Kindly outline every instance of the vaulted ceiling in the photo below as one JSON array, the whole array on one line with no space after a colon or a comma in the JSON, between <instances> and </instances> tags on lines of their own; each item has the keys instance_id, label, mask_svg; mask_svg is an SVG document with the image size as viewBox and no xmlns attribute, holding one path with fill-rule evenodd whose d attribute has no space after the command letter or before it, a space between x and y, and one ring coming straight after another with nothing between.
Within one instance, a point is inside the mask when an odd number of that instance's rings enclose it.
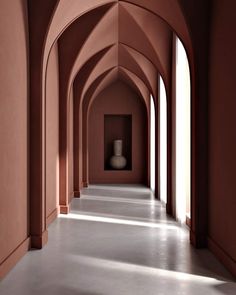
<instances>
[{"instance_id":1,"label":"vaulted ceiling","mask_svg":"<svg viewBox=\"0 0 236 295\"><path fill-rule=\"evenodd\" d=\"M146 9L130 3L120 1L106 4L90 10L74 21L61 35L59 39L60 73L60 87L61 97L67 98L75 80L76 94L82 101L88 92L90 93L90 99L92 99L104 88L117 79L121 79L132 87L143 97L147 97L146 93L149 92L156 96L157 92L157 86L158 76L160 73L168 87L169 83L171 64L172 31L167 23L158 16Z\"/></svg>"},{"instance_id":2,"label":"vaulted ceiling","mask_svg":"<svg viewBox=\"0 0 236 295\"><path fill-rule=\"evenodd\" d=\"M67 99L75 81L80 85L75 86L79 91L81 102L92 86L95 92L109 81L107 75L119 78L124 80L138 91L148 91L156 97L158 75L162 75L168 94L171 82L172 52L171 48L173 39L172 34L173 30L184 43L188 52L191 53L191 39L189 31L191 23L191 16L185 13L189 1L183 0L121 0L54 0L44 1L37 0L29 2L31 30L32 57L35 62L35 67L42 68L42 76L45 77L50 51L57 41L59 45L60 71L60 97ZM43 78L42 85L42 94L44 95L44 84L45 79ZM97 82L97 87L94 86Z\"/></svg>"}]
</instances>

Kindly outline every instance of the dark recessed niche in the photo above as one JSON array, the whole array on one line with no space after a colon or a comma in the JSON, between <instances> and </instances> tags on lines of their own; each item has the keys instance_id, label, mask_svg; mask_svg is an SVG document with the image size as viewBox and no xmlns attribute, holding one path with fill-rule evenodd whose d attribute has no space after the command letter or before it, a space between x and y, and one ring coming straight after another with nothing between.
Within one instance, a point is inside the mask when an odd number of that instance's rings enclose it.
<instances>
[{"instance_id":1,"label":"dark recessed niche","mask_svg":"<svg viewBox=\"0 0 236 295\"><path fill-rule=\"evenodd\" d=\"M113 144L114 140L121 139L123 142L123 156L126 158L127 162L126 166L122 170L132 170L132 115L115 115L105 114L104 117L104 169L107 170L118 171L122 171L120 170L116 170L110 166L110 158L114 155L113 148Z\"/></svg>"}]
</instances>

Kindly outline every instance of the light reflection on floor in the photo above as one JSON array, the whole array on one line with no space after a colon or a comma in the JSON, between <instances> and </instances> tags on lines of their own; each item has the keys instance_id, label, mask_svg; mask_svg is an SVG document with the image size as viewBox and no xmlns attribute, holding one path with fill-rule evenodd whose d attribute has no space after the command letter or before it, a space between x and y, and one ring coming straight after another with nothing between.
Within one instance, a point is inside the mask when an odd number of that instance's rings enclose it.
<instances>
[{"instance_id":1,"label":"light reflection on floor","mask_svg":"<svg viewBox=\"0 0 236 295\"><path fill-rule=\"evenodd\" d=\"M124 219L108 217L94 216L88 214L90 213L84 214L75 214L71 213L73 214L64 215L60 215L59 218L66 219L71 219L84 220L97 222L101 222L117 224L130 225L146 227L153 228L170 229L177 230L180 228L177 226L171 225L158 223L146 222L136 221Z\"/></svg>"}]
</instances>

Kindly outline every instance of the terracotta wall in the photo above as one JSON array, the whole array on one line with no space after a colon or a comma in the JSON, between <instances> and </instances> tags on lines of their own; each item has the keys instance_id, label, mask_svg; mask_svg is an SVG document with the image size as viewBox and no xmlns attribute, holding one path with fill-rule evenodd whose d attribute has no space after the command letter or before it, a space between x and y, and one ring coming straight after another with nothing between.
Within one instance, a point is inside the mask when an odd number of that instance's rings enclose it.
<instances>
[{"instance_id":1,"label":"terracotta wall","mask_svg":"<svg viewBox=\"0 0 236 295\"><path fill-rule=\"evenodd\" d=\"M147 183L147 113L146 108L140 97L123 82L117 81L101 92L92 104L89 117L89 183ZM133 156L132 163L132 171L116 171L104 170L104 114L132 114L132 152Z\"/></svg>"},{"instance_id":2,"label":"terracotta wall","mask_svg":"<svg viewBox=\"0 0 236 295\"><path fill-rule=\"evenodd\" d=\"M0 277L4 274L25 251L27 249L28 225L28 186L27 181L28 175L28 132L27 128L28 114L28 62L27 58L28 46L27 17L26 13L27 9L26 5L26 1L18 0L13 1L3 0L0 3L0 84L0 152L1 158L0 163Z\"/></svg>"},{"instance_id":3,"label":"terracotta wall","mask_svg":"<svg viewBox=\"0 0 236 295\"><path fill-rule=\"evenodd\" d=\"M236 276L236 236L235 232L236 218L236 186L235 175L236 159L235 155L236 147L236 139L235 130L236 122L235 118L236 106L236 99L235 90L236 76L235 72L236 66L236 59L235 55L236 49L236 41L235 34L236 20L235 16L236 6L236 2L232 0L224 2L217 0L213 2L211 36L210 67L210 90L209 113L209 227L210 247L228 266Z\"/></svg>"},{"instance_id":4,"label":"terracotta wall","mask_svg":"<svg viewBox=\"0 0 236 295\"><path fill-rule=\"evenodd\" d=\"M59 92L58 59L58 53L57 42L52 49L49 59L47 77L46 92L46 180L46 211L47 223L51 222L55 216L57 212L59 195Z\"/></svg>"},{"instance_id":5,"label":"terracotta wall","mask_svg":"<svg viewBox=\"0 0 236 295\"><path fill-rule=\"evenodd\" d=\"M68 152L69 152L68 157L69 157L68 164L69 165L68 169L68 198L70 203L73 197L74 188L73 184L74 180L73 173L73 92L72 90L70 94L70 98L69 105L70 105L69 112L69 138L68 145L69 143Z\"/></svg>"}]
</instances>

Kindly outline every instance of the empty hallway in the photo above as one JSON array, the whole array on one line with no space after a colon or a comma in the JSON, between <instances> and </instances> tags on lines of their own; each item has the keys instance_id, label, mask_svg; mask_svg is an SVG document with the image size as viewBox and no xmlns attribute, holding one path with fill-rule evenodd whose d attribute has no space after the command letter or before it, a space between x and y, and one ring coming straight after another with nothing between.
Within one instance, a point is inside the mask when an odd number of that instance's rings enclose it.
<instances>
[{"instance_id":1,"label":"empty hallway","mask_svg":"<svg viewBox=\"0 0 236 295\"><path fill-rule=\"evenodd\" d=\"M235 294L234 285L219 263L223 264L229 273L236 279L236 185L235 176L236 162L235 109L236 75L235 0L69 0L0 0L0 277L0 294L7 294L116 294L173 293ZM155 197L141 185L153 189ZM181 227L174 220L189 224Z\"/></svg>"},{"instance_id":2,"label":"empty hallway","mask_svg":"<svg viewBox=\"0 0 236 295\"><path fill-rule=\"evenodd\" d=\"M189 232L187 227L179 224L165 214L165 206L154 198L150 190L141 186L90 185L87 189L83 189L81 198L73 199L70 213L66 215L61 215L49 226L49 242L42 250L34 251L29 251L10 273L0 283L0 294L5 295L109 295L150 295L189 294L193 295L206 294L236 294L236 283L231 276L225 269L207 249L196 250L189 244Z\"/></svg>"}]
</instances>

